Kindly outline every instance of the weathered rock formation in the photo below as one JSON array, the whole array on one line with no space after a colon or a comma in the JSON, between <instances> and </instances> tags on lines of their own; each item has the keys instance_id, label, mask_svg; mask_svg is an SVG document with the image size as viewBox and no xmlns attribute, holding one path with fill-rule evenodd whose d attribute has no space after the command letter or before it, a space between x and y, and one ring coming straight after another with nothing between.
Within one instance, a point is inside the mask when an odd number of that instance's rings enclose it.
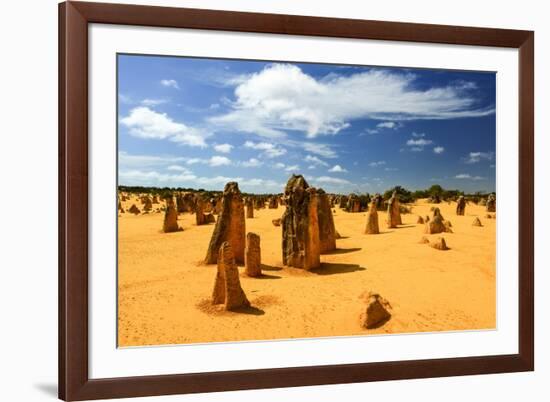
<instances>
[{"instance_id":1,"label":"weathered rock formation","mask_svg":"<svg viewBox=\"0 0 550 402\"><path fill-rule=\"evenodd\" d=\"M487 199L486 204L486 211L489 212L496 212L496 199L495 194L490 194Z\"/></svg>"},{"instance_id":2,"label":"weathered rock formation","mask_svg":"<svg viewBox=\"0 0 550 402\"><path fill-rule=\"evenodd\" d=\"M173 197L171 196L166 199L166 207L163 225L163 232L166 233L175 232L181 230L178 226L177 219L178 214L176 208L174 204Z\"/></svg>"},{"instance_id":3,"label":"weathered rock formation","mask_svg":"<svg viewBox=\"0 0 550 402\"><path fill-rule=\"evenodd\" d=\"M218 255L218 251L223 243L227 241L231 246L235 259L237 263L244 263L245 235L245 222L244 205L240 191L236 182L228 182L225 186L222 198L222 208L215 226L205 260L205 263L210 264L216 263Z\"/></svg>"},{"instance_id":4,"label":"weathered rock formation","mask_svg":"<svg viewBox=\"0 0 550 402\"><path fill-rule=\"evenodd\" d=\"M246 213L246 217L247 219L251 219L254 218L254 203L252 199L251 198L247 198L245 201Z\"/></svg>"},{"instance_id":5,"label":"weathered rock formation","mask_svg":"<svg viewBox=\"0 0 550 402\"><path fill-rule=\"evenodd\" d=\"M391 306L388 301L378 294L374 293L370 293L367 300L367 308L361 316L361 322L362 326L368 329L376 328L382 325L388 321L391 317L389 310L391 310Z\"/></svg>"},{"instance_id":6,"label":"weathered rock formation","mask_svg":"<svg viewBox=\"0 0 550 402\"><path fill-rule=\"evenodd\" d=\"M128 212L132 213L136 215L138 215L140 212L139 208L134 204L132 204L128 211Z\"/></svg>"},{"instance_id":7,"label":"weathered rock formation","mask_svg":"<svg viewBox=\"0 0 550 402\"><path fill-rule=\"evenodd\" d=\"M319 231L320 249L321 254L336 250L336 239L335 235L336 231L329 198L323 189L317 189L317 207Z\"/></svg>"},{"instance_id":8,"label":"weathered rock formation","mask_svg":"<svg viewBox=\"0 0 550 402\"><path fill-rule=\"evenodd\" d=\"M346 208L347 212L354 213L362 212L361 211L361 205L359 197L355 194L349 194Z\"/></svg>"},{"instance_id":9,"label":"weathered rock formation","mask_svg":"<svg viewBox=\"0 0 550 402\"><path fill-rule=\"evenodd\" d=\"M344 209L348 208L347 207L347 204L348 200L347 196L341 196L339 200L339 208Z\"/></svg>"},{"instance_id":10,"label":"weathered rock formation","mask_svg":"<svg viewBox=\"0 0 550 402\"><path fill-rule=\"evenodd\" d=\"M276 226L281 226L281 220L282 222L281 218L276 218L278 219L273 219L272 222L273 225Z\"/></svg>"},{"instance_id":11,"label":"weathered rock formation","mask_svg":"<svg viewBox=\"0 0 550 402\"><path fill-rule=\"evenodd\" d=\"M367 218L367 222L364 234L380 234L379 230L378 215L376 204L373 199L370 205L368 214Z\"/></svg>"},{"instance_id":12,"label":"weathered rock formation","mask_svg":"<svg viewBox=\"0 0 550 402\"><path fill-rule=\"evenodd\" d=\"M457 201L456 214L460 216L464 215L465 211L466 203L464 196L459 196L458 200Z\"/></svg>"},{"instance_id":13,"label":"weathered rock formation","mask_svg":"<svg viewBox=\"0 0 550 402\"><path fill-rule=\"evenodd\" d=\"M479 218L477 217L473 220L472 226L481 227L483 226Z\"/></svg>"},{"instance_id":14,"label":"weathered rock formation","mask_svg":"<svg viewBox=\"0 0 550 402\"><path fill-rule=\"evenodd\" d=\"M261 258L260 237L256 234L251 232L246 234L245 261L245 272L247 276L254 277L258 277L262 275L261 268Z\"/></svg>"},{"instance_id":15,"label":"weathered rock formation","mask_svg":"<svg viewBox=\"0 0 550 402\"><path fill-rule=\"evenodd\" d=\"M397 193L394 191L391 198L388 200L387 215L387 222L388 228L395 228L403 222L401 222L400 207Z\"/></svg>"},{"instance_id":16,"label":"weathered rock formation","mask_svg":"<svg viewBox=\"0 0 550 402\"><path fill-rule=\"evenodd\" d=\"M235 262L233 251L229 242L223 242L219 249L217 259L217 271L212 298L212 305L224 304L225 310L234 310L243 307L251 306L241 286L239 276L239 272Z\"/></svg>"},{"instance_id":17,"label":"weathered rock formation","mask_svg":"<svg viewBox=\"0 0 550 402\"><path fill-rule=\"evenodd\" d=\"M268 208L271 209L277 209L278 207L278 201L276 197L270 197L268 203Z\"/></svg>"},{"instance_id":18,"label":"weathered rock formation","mask_svg":"<svg viewBox=\"0 0 550 402\"><path fill-rule=\"evenodd\" d=\"M310 187L302 175L292 175L285 188L284 199L287 206L282 218L282 244L283 262L285 265L309 270L320 266L320 246L319 229L317 209L317 197L315 189Z\"/></svg>"},{"instance_id":19,"label":"weathered rock formation","mask_svg":"<svg viewBox=\"0 0 550 402\"><path fill-rule=\"evenodd\" d=\"M147 195L144 199L144 204L143 209L146 213L147 212L151 211L153 207L152 204L151 197L150 199Z\"/></svg>"},{"instance_id":20,"label":"weathered rock formation","mask_svg":"<svg viewBox=\"0 0 550 402\"><path fill-rule=\"evenodd\" d=\"M429 244L432 248L443 251L448 250L450 250L449 249L446 244L445 240L443 237L439 237L436 241Z\"/></svg>"},{"instance_id":21,"label":"weathered rock formation","mask_svg":"<svg viewBox=\"0 0 550 402\"><path fill-rule=\"evenodd\" d=\"M445 221L441 214L439 208L434 208L433 214L433 218L429 221L426 222L425 229L425 234L434 234L446 232L452 232L449 223L445 223Z\"/></svg>"},{"instance_id":22,"label":"weathered rock formation","mask_svg":"<svg viewBox=\"0 0 550 402\"><path fill-rule=\"evenodd\" d=\"M423 218L420 216L418 216L417 220L417 224L423 224L425 223Z\"/></svg>"}]
</instances>

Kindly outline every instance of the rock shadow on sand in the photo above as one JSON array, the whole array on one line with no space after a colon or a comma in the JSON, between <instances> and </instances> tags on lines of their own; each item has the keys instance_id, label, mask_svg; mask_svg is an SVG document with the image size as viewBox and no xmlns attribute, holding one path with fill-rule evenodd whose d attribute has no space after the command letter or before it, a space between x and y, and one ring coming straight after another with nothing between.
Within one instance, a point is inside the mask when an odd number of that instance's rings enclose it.
<instances>
[{"instance_id":1,"label":"rock shadow on sand","mask_svg":"<svg viewBox=\"0 0 550 402\"><path fill-rule=\"evenodd\" d=\"M366 270L366 268L362 267L357 264L333 263L321 263L321 266L318 268L312 269L308 272L314 273L318 275L329 275L347 273Z\"/></svg>"},{"instance_id":2,"label":"rock shadow on sand","mask_svg":"<svg viewBox=\"0 0 550 402\"><path fill-rule=\"evenodd\" d=\"M282 267L273 266L264 264L261 264L261 270L264 271L279 271L283 269Z\"/></svg>"},{"instance_id":3,"label":"rock shadow on sand","mask_svg":"<svg viewBox=\"0 0 550 402\"><path fill-rule=\"evenodd\" d=\"M207 299L204 299L195 306L204 313L211 315L220 316L226 316L236 314L256 315L257 316L266 314L263 309L251 305L249 306L244 306L236 308L229 310L225 310L222 305L213 305L211 300Z\"/></svg>"},{"instance_id":4,"label":"rock shadow on sand","mask_svg":"<svg viewBox=\"0 0 550 402\"><path fill-rule=\"evenodd\" d=\"M326 255L332 255L345 254L354 252L362 250L362 248L358 247L354 247L356 248L351 248L345 249L341 248L337 248L333 250L323 253L321 254Z\"/></svg>"}]
</instances>

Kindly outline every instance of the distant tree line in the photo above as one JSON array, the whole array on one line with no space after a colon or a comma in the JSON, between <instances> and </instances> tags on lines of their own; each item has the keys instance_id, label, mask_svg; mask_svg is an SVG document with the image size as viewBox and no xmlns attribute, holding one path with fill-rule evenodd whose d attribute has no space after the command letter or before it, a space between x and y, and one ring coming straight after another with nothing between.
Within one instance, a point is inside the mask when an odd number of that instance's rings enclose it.
<instances>
[{"instance_id":1,"label":"distant tree line","mask_svg":"<svg viewBox=\"0 0 550 402\"><path fill-rule=\"evenodd\" d=\"M490 193L479 192L472 193L468 193L455 189L444 189L441 185L435 184L428 189L411 191L401 186L396 186L385 191L382 194L383 199L388 200L395 191L401 203L412 203L418 199L438 197L441 201L453 201L462 195L469 201L476 203L482 198L486 198ZM162 187L136 186L127 186L121 185L117 188L122 192L137 194L146 194L157 195L162 198L166 198L178 192L184 192L201 193L204 198L213 198L221 194L223 191L213 191L200 188L199 189L179 187ZM362 204L368 204L372 198L372 194L366 193L352 193L358 196ZM267 197L272 196L280 196L281 193L274 194L270 193L257 194L247 193L243 193L244 196L254 195Z\"/></svg>"}]
</instances>

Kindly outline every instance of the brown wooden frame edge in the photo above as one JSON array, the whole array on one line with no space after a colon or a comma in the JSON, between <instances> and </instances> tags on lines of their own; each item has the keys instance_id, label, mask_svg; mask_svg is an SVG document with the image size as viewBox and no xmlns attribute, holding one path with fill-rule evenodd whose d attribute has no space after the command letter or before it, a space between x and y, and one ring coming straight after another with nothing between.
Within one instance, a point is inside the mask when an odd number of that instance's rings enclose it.
<instances>
[{"instance_id":1,"label":"brown wooden frame edge","mask_svg":"<svg viewBox=\"0 0 550 402\"><path fill-rule=\"evenodd\" d=\"M59 4L59 397L66 401L285 387L451 376L528 371L534 370L534 49L534 32L527 31L343 19L130 5L74 2ZM99 23L301 35L505 47L519 49L519 225L522 229L519 239L519 354L508 355L303 367L102 379L89 379L88 370L88 85L88 23Z\"/></svg>"}]
</instances>

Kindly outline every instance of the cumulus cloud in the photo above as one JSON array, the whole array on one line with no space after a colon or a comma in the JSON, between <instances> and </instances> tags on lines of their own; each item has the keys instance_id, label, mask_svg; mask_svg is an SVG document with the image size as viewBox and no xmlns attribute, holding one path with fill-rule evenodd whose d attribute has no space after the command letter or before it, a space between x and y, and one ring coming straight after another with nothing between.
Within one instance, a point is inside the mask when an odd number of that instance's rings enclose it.
<instances>
[{"instance_id":1,"label":"cumulus cloud","mask_svg":"<svg viewBox=\"0 0 550 402\"><path fill-rule=\"evenodd\" d=\"M338 165L339 164L335 165L327 171L331 172L342 173L348 172L347 171L346 169L341 167L342 166Z\"/></svg>"},{"instance_id":2,"label":"cumulus cloud","mask_svg":"<svg viewBox=\"0 0 550 402\"><path fill-rule=\"evenodd\" d=\"M180 89L177 81L173 79L162 79L160 82L162 86L168 87L176 89Z\"/></svg>"},{"instance_id":3,"label":"cumulus cloud","mask_svg":"<svg viewBox=\"0 0 550 402\"><path fill-rule=\"evenodd\" d=\"M463 83L441 87L433 87L426 89L419 89L414 84L417 77L414 74L375 69L349 75L334 74L318 79L303 72L297 65L274 63L257 73L245 75L231 83L235 86L234 94L235 98L228 113L211 118L211 122L240 131L253 133L271 138L286 137L285 131L291 130L301 132L311 139L318 136L336 134L350 126L353 120L367 118L379 120L390 123L396 121L424 119L445 119L465 117L484 116L494 113L494 107L479 109L477 98L471 92L473 88Z\"/></svg>"},{"instance_id":4,"label":"cumulus cloud","mask_svg":"<svg viewBox=\"0 0 550 402\"><path fill-rule=\"evenodd\" d=\"M386 162L384 161L373 161L375 162L370 162L368 165L371 167L376 167L381 166L386 164Z\"/></svg>"},{"instance_id":5,"label":"cumulus cloud","mask_svg":"<svg viewBox=\"0 0 550 402\"><path fill-rule=\"evenodd\" d=\"M226 143L222 144L218 144L214 145L214 149L218 152L223 153L230 153L233 147L233 145Z\"/></svg>"},{"instance_id":6,"label":"cumulus cloud","mask_svg":"<svg viewBox=\"0 0 550 402\"><path fill-rule=\"evenodd\" d=\"M120 119L120 123L129 129L130 134L137 137L147 139L168 139L176 143L186 145L197 147L207 147L205 140L206 134L197 129L175 121L165 113L159 113L144 106L140 106L131 110L127 116Z\"/></svg>"},{"instance_id":7,"label":"cumulus cloud","mask_svg":"<svg viewBox=\"0 0 550 402\"><path fill-rule=\"evenodd\" d=\"M298 165L293 165L291 166L286 166L284 169L285 171L290 172L298 172L300 170L300 166Z\"/></svg>"},{"instance_id":8,"label":"cumulus cloud","mask_svg":"<svg viewBox=\"0 0 550 402\"><path fill-rule=\"evenodd\" d=\"M492 161L494 157L494 152L470 152L469 155L463 158L464 162L468 164L472 164L477 163L483 160L490 161Z\"/></svg>"},{"instance_id":9,"label":"cumulus cloud","mask_svg":"<svg viewBox=\"0 0 550 402\"><path fill-rule=\"evenodd\" d=\"M231 160L224 156L213 156L208 160L208 164L213 167L230 165L231 164Z\"/></svg>"},{"instance_id":10,"label":"cumulus cloud","mask_svg":"<svg viewBox=\"0 0 550 402\"><path fill-rule=\"evenodd\" d=\"M437 146L433 148L433 152L437 154L440 154L444 152L445 150L445 148L441 146Z\"/></svg>"},{"instance_id":11,"label":"cumulus cloud","mask_svg":"<svg viewBox=\"0 0 550 402\"><path fill-rule=\"evenodd\" d=\"M245 167L258 167L264 164L256 158L251 158L247 161L241 162L241 165Z\"/></svg>"}]
</instances>

